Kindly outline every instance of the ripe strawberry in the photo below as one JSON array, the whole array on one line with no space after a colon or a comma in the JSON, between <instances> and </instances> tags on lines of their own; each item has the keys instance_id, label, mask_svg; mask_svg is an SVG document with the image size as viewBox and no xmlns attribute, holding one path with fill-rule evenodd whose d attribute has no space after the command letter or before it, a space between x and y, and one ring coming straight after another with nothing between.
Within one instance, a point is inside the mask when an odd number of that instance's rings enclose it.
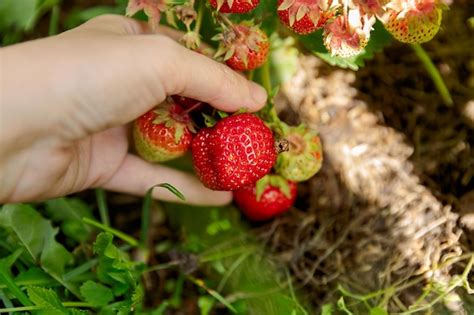
<instances>
[{"instance_id":1,"label":"ripe strawberry","mask_svg":"<svg viewBox=\"0 0 474 315\"><path fill-rule=\"evenodd\" d=\"M423 43L432 39L436 34L440 28L442 17L442 9L444 6L440 0L412 0L408 1L396 0L391 0L386 6L387 10L382 20L385 27L398 41L405 43Z\"/></svg>"},{"instance_id":2,"label":"ripe strawberry","mask_svg":"<svg viewBox=\"0 0 474 315\"><path fill-rule=\"evenodd\" d=\"M243 23L241 23L232 27L215 38L221 40L221 44L215 56L218 57L224 55L224 60L228 66L235 70L239 71L252 70L261 66L266 62L269 50L269 43L267 35L256 26L249 26Z\"/></svg>"},{"instance_id":3,"label":"ripe strawberry","mask_svg":"<svg viewBox=\"0 0 474 315\"><path fill-rule=\"evenodd\" d=\"M249 12L253 10L259 4L260 0L209 0L212 7L223 13L236 13L240 14Z\"/></svg>"},{"instance_id":4,"label":"ripe strawberry","mask_svg":"<svg viewBox=\"0 0 474 315\"><path fill-rule=\"evenodd\" d=\"M188 113L184 112L183 108L173 103L165 102L154 109L141 116L135 121L133 134L136 150L139 155L146 160L152 162L161 162L173 159L179 157L189 150L192 142L194 128Z\"/></svg>"},{"instance_id":5,"label":"ripe strawberry","mask_svg":"<svg viewBox=\"0 0 474 315\"><path fill-rule=\"evenodd\" d=\"M292 181L299 182L309 179L319 171L322 165L322 148L319 136L316 132L302 125L295 127L290 127L283 124L283 137L289 141L289 150L285 152L281 152L278 157L275 167L276 172L285 178Z\"/></svg>"},{"instance_id":6,"label":"ripe strawberry","mask_svg":"<svg viewBox=\"0 0 474 315\"><path fill-rule=\"evenodd\" d=\"M276 216L288 210L295 202L297 194L297 185L293 182L289 181L278 175L267 175L254 184L248 185L238 190L233 192L233 198L240 210L250 219L256 221L266 220Z\"/></svg>"},{"instance_id":7,"label":"ripe strawberry","mask_svg":"<svg viewBox=\"0 0 474 315\"><path fill-rule=\"evenodd\" d=\"M268 173L275 163L276 155L272 131L266 126L262 120L253 114L244 113L222 118L214 127L201 129L193 140L192 147L192 152L195 171L204 185L213 190L225 190L229 191L238 189L245 185L253 183Z\"/></svg>"},{"instance_id":8,"label":"ripe strawberry","mask_svg":"<svg viewBox=\"0 0 474 315\"><path fill-rule=\"evenodd\" d=\"M347 15L340 15L333 21L325 26L323 37L324 44L331 54L346 58L356 55L362 52L369 40L372 27L375 22L375 17L367 14L361 14L360 9L350 9Z\"/></svg>"},{"instance_id":9,"label":"ripe strawberry","mask_svg":"<svg viewBox=\"0 0 474 315\"><path fill-rule=\"evenodd\" d=\"M330 0L278 0L278 14L281 21L295 32L299 34L309 34L324 26L328 19L332 18L336 13L335 9L338 4L338 1Z\"/></svg>"}]
</instances>

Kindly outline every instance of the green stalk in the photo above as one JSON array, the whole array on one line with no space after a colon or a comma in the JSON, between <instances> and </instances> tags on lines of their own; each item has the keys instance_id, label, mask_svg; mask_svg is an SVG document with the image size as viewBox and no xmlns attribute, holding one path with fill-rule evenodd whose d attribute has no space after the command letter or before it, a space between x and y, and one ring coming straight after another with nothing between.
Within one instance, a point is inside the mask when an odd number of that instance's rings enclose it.
<instances>
[{"instance_id":1,"label":"green stalk","mask_svg":"<svg viewBox=\"0 0 474 315\"><path fill-rule=\"evenodd\" d=\"M202 23L204 10L205 8L205 1L199 1L199 5L197 14L196 23L194 28L194 32L197 34L199 34Z\"/></svg>"},{"instance_id":2,"label":"green stalk","mask_svg":"<svg viewBox=\"0 0 474 315\"><path fill-rule=\"evenodd\" d=\"M130 236L120 231L105 225L93 220L86 217L84 217L83 220L85 223L105 231L110 233L124 241L130 245L134 247L138 247L139 243L137 240Z\"/></svg>"},{"instance_id":3,"label":"green stalk","mask_svg":"<svg viewBox=\"0 0 474 315\"><path fill-rule=\"evenodd\" d=\"M95 194L98 206L100 217L103 224L107 226L110 226L109 212L108 210L105 191L102 189L95 189Z\"/></svg>"},{"instance_id":4,"label":"green stalk","mask_svg":"<svg viewBox=\"0 0 474 315\"><path fill-rule=\"evenodd\" d=\"M52 36L58 34L59 26L59 18L60 10L58 5L54 5L51 11L51 16L49 26L49 33L48 31L49 36Z\"/></svg>"},{"instance_id":5,"label":"green stalk","mask_svg":"<svg viewBox=\"0 0 474 315\"><path fill-rule=\"evenodd\" d=\"M0 309L0 313L10 313L23 312L39 310L43 309L43 307L39 306L25 306L23 307L18 307L6 308ZM92 304L81 302L65 302L61 304L65 307L72 308L78 308L76 307L83 308L93 308Z\"/></svg>"},{"instance_id":6,"label":"green stalk","mask_svg":"<svg viewBox=\"0 0 474 315\"><path fill-rule=\"evenodd\" d=\"M425 50L423 49L421 45L417 44L410 44L415 53L422 63L427 71L436 87L444 102L448 106L452 106L453 102L452 97L448 89L445 84L443 79L440 73Z\"/></svg>"}]
</instances>

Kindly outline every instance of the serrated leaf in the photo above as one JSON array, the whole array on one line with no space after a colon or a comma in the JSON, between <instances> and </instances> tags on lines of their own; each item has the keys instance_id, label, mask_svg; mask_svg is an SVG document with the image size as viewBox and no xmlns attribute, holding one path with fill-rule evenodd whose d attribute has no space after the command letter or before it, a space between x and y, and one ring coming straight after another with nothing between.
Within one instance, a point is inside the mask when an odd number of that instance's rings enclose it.
<instances>
[{"instance_id":1,"label":"serrated leaf","mask_svg":"<svg viewBox=\"0 0 474 315\"><path fill-rule=\"evenodd\" d=\"M89 280L83 284L80 288L80 294L84 297L85 301L96 307L101 307L106 305L110 303L114 298L113 294L111 289L99 283Z\"/></svg>"},{"instance_id":2,"label":"serrated leaf","mask_svg":"<svg viewBox=\"0 0 474 315\"><path fill-rule=\"evenodd\" d=\"M15 283L22 286L29 286L42 285L46 284L49 286L56 284L58 284L57 282L41 269L37 267L32 267L25 271L20 272L15 279Z\"/></svg>"},{"instance_id":3,"label":"serrated leaf","mask_svg":"<svg viewBox=\"0 0 474 315\"><path fill-rule=\"evenodd\" d=\"M131 295L138 285L141 272L143 268L143 264L130 261L125 252L116 247L112 242L113 240L113 235L107 232L103 232L98 235L93 247L94 253L98 255L99 261L97 269L97 278L103 283L111 286L115 295L119 296L125 294Z\"/></svg>"},{"instance_id":4,"label":"serrated leaf","mask_svg":"<svg viewBox=\"0 0 474 315\"><path fill-rule=\"evenodd\" d=\"M31 301L37 306L41 307L42 309L37 311L36 314L45 315L61 315L68 314L68 310L63 306L59 298L56 293L52 290L39 287L27 287L27 293Z\"/></svg>"}]
</instances>

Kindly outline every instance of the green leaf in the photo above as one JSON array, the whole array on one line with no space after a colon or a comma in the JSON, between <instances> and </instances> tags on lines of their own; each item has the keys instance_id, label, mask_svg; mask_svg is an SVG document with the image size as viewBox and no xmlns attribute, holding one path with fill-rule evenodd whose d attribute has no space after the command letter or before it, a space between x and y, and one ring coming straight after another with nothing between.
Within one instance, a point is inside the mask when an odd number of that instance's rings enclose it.
<instances>
[{"instance_id":1,"label":"green leaf","mask_svg":"<svg viewBox=\"0 0 474 315\"><path fill-rule=\"evenodd\" d=\"M35 313L37 314L42 315L63 315L69 313L67 309L63 306L59 298L56 293L52 290L38 287L28 287L27 292L30 299L35 305L43 308Z\"/></svg>"},{"instance_id":2,"label":"green leaf","mask_svg":"<svg viewBox=\"0 0 474 315\"><path fill-rule=\"evenodd\" d=\"M38 212L29 205L19 204L6 204L0 213L0 225L10 231L10 235L14 236L17 240L19 245L26 249L33 261L37 262L40 254L43 249L44 237L48 232L48 230L52 228L48 221L43 218Z\"/></svg>"},{"instance_id":3,"label":"green leaf","mask_svg":"<svg viewBox=\"0 0 474 315\"><path fill-rule=\"evenodd\" d=\"M334 312L332 304L324 304L322 307L321 311L321 315L330 315L334 314Z\"/></svg>"},{"instance_id":4,"label":"green leaf","mask_svg":"<svg viewBox=\"0 0 474 315\"><path fill-rule=\"evenodd\" d=\"M59 243L55 239L58 229L52 227L51 223L42 217L35 209L28 205L18 204L13 204L9 205L5 205L0 213L0 225L6 228L17 241L17 245L26 249L31 257L35 262L40 264L41 268L71 291L73 294L78 295L77 289L71 284L63 280L65 266L73 261L73 256Z\"/></svg>"},{"instance_id":5,"label":"green leaf","mask_svg":"<svg viewBox=\"0 0 474 315\"><path fill-rule=\"evenodd\" d=\"M21 286L33 286L37 285L46 286L51 286L59 283L54 280L54 279L41 269L36 267L32 267L25 271L20 272L15 279L15 283Z\"/></svg>"},{"instance_id":6,"label":"green leaf","mask_svg":"<svg viewBox=\"0 0 474 315\"><path fill-rule=\"evenodd\" d=\"M386 310L382 308L377 306L378 307L372 308L370 310L370 315L387 315L389 314Z\"/></svg>"},{"instance_id":7,"label":"green leaf","mask_svg":"<svg viewBox=\"0 0 474 315\"><path fill-rule=\"evenodd\" d=\"M92 211L82 200L73 198L60 198L56 199L50 200L45 203L47 212L53 221L62 223L61 228L65 235L74 240L79 242L88 240L92 232L92 228L83 222L82 218L87 217L92 218Z\"/></svg>"},{"instance_id":8,"label":"green leaf","mask_svg":"<svg viewBox=\"0 0 474 315\"><path fill-rule=\"evenodd\" d=\"M97 276L102 283L112 286L115 295L120 295L127 294L131 296L138 285L141 273L143 269L143 264L130 261L125 252L122 251L113 244L113 234L105 232L98 235L93 247L94 253L98 255L99 261L97 269Z\"/></svg>"},{"instance_id":9,"label":"green leaf","mask_svg":"<svg viewBox=\"0 0 474 315\"><path fill-rule=\"evenodd\" d=\"M0 30L5 30L10 27L14 27L21 30L27 30L31 28L36 17L37 9L37 0L2 0L0 3Z\"/></svg>"},{"instance_id":10,"label":"green leaf","mask_svg":"<svg viewBox=\"0 0 474 315\"><path fill-rule=\"evenodd\" d=\"M215 303L215 301L213 298L206 296L200 296L198 300L198 304L200 311L200 315L209 315Z\"/></svg>"},{"instance_id":11,"label":"green leaf","mask_svg":"<svg viewBox=\"0 0 474 315\"><path fill-rule=\"evenodd\" d=\"M104 306L111 302L114 298L113 294L111 289L99 283L89 280L83 284L80 288L81 295L84 297L85 301L89 303L94 306L99 307Z\"/></svg>"},{"instance_id":12,"label":"green leaf","mask_svg":"<svg viewBox=\"0 0 474 315\"><path fill-rule=\"evenodd\" d=\"M65 266L73 262L73 256L59 243L55 239L58 229L54 229L50 226L47 232L44 237L44 246L41 254L40 261L42 267L45 271L54 276L61 278L64 274Z\"/></svg>"},{"instance_id":13,"label":"green leaf","mask_svg":"<svg viewBox=\"0 0 474 315\"><path fill-rule=\"evenodd\" d=\"M28 298L13 280L13 276L11 270L11 268L15 262L19 257L22 253L24 251L20 248L10 255L10 256L0 259L0 283L4 284L15 297L25 306L32 305Z\"/></svg>"}]
</instances>

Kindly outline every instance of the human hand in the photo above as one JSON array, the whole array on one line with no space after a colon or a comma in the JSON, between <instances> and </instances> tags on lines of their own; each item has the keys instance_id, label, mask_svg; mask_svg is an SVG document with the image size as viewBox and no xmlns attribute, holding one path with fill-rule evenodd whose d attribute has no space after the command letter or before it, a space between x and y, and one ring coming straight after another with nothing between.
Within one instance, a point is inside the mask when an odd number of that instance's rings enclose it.
<instances>
[{"instance_id":1,"label":"human hand","mask_svg":"<svg viewBox=\"0 0 474 315\"><path fill-rule=\"evenodd\" d=\"M119 16L102 16L68 32L52 37L0 49L0 202L23 202L61 196L93 187L102 187L106 189L138 195L142 195L153 185L164 182L170 183L182 192L190 204L221 205L229 202L232 196L226 192L214 192L207 189L193 176L162 166L148 163L129 153L129 123L161 102L169 95L177 94L209 103L219 109L232 112L244 107L254 112L265 104L266 94L263 88L247 80L229 68L204 56L186 49L171 39L173 31L162 27L153 36L142 23ZM154 189L154 198L177 202L177 198L163 189Z\"/></svg>"}]
</instances>

